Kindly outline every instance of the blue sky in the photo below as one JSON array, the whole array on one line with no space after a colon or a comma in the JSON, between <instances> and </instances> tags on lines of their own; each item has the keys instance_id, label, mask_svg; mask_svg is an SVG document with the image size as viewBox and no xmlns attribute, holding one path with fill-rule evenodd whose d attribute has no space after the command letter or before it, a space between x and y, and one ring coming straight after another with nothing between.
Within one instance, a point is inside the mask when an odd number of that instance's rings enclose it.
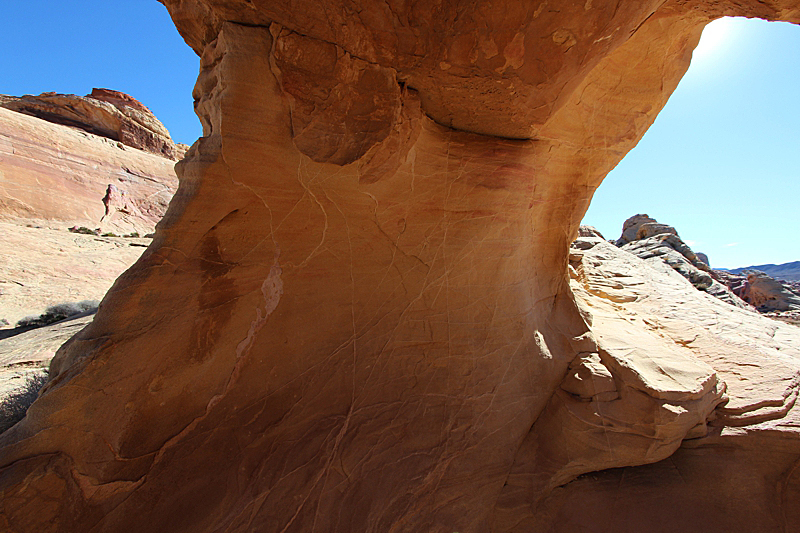
<instances>
[{"instance_id":1,"label":"blue sky","mask_svg":"<svg viewBox=\"0 0 800 533\"><path fill-rule=\"evenodd\" d=\"M690 68L673 95L642 140L607 177L596 193L583 222L597 227L607 238L619 238L623 221L633 214L644 213L676 228L693 250L707 253L713 267L734 267L800 260L800 112L800 25L727 17L707 26Z\"/></svg>"},{"instance_id":2,"label":"blue sky","mask_svg":"<svg viewBox=\"0 0 800 533\"><path fill-rule=\"evenodd\" d=\"M635 213L646 213L664 223L672 224L694 249L708 254L713 267L732 267L800 260L800 210L797 205L800 191L800 26L743 19L723 19L708 28L689 70L664 110L638 146L611 172L599 190L583 222L596 226L608 238L618 238L624 220ZM85 95L98 86L127 92L152 109L179 142L191 144L202 132L193 111L191 92L198 70L199 59L180 38L163 6L154 0L99 1L32 0L4 3L0 35L0 93L18 95L52 91Z\"/></svg>"},{"instance_id":3,"label":"blue sky","mask_svg":"<svg viewBox=\"0 0 800 533\"><path fill-rule=\"evenodd\" d=\"M38 94L48 91L86 95L95 87L114 89L128 93L150 108L169 130L176 141L191 144L202 134L202 128L193 111L191 92L198 74L199 60L178 34L165 7L155 0L83 0L66 2L62 0L3 1L0 23L0 93L13 95Z\"/></svg>"}]
</instances>

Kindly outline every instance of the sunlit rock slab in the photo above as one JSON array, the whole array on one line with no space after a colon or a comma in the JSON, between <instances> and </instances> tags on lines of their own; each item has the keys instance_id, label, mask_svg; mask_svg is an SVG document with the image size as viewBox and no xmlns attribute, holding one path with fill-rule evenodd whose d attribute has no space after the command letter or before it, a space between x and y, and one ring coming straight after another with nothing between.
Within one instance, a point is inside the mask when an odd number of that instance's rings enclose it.
<instances>
[{"instance_id":1,"label":"sunlit rock slab","mask_svg":"<svg viewBox=\"0 0 800 533\"><path fill-rule=\"evenodd\" d=\"M177 185L173 161L81 130L49 122L0 107L0 218L8 221L29 222L66 228L75 225L119 233L137 232L143 235L151 232L164 213ZM130 204L124 213L114 209L108 214L103 200L110 184L125 192Z\"/></svg>"}]
</instances>

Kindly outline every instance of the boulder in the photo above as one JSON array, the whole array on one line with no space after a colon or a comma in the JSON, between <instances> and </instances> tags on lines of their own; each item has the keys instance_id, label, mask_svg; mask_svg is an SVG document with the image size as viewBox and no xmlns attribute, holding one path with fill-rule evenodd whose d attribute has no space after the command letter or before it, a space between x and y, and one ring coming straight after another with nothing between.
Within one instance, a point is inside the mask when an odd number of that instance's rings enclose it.
<instances>
[{"instance_id":1,"label":"boulder","mask_svg":"<svg viewBox=\"0 0 800 533\"><path fill-rule=\"evenodd\" d=\"M580 225L578 232L578 237L597 237L603 239L605 238L603 236L595 227L586 225Z\"/></svg>"},{"instance_id":2,"label":"boulder","mask_svg":"<svg viewBox=\"0 0 800 533\"><path fill-rule=\"evenodd\" d=\"M657 224L657 221L646 214L637 214L627 219L623 224L623 228L621 236L614 242L618 246L622 246L637 239L639 228L645 224Z\"/></svg>"},{"instance_id":3,"label":"boulder","mask_svg":"<svg viewBox=\"0 0 800 533\"><path fill-rule=\"evenodd\" d=\"M763 313L768 313L786 311L800 311L800 295L794 283L775 279L763 272L755 270L746 270L739 274L721 270L713 272L736 296L753 306Z\"/></svg>"},{"instance_id":4,"label":"boulder","mask_svg":"<svg viewBox=\"0 0 800 533\"><path fill-rule=\"evenodd\" d=\"M794 293L777 280L760 271L746 271L747 284L744 293L744 299L757 308L766 312L773 311L800 311L800 296Z\"/></svg>"},{"instance_id":5,"label":"boulder","mask_svg":"<svg viewBox=\"0 0 800 533\"><path fill-rule=\"evenodd\" d=\"M648 237L665 234L671 234L679 237L677 232L674 227L668 225L655 222L647 222L638 226L636 234L635 240L647 239Z\"/></svg>"},{"instance_id":6,"label":"boulder","mask_svg":"<svg viewBox=\"0 0 800 533\"><path fill-rule=\"evenodd\" d=\"M750 388L738 377L736 356L688 320L661 334L656 319L630 320L614 300L593 333L593 315L574 297L567 276L570 247L595 188L651 124L682 76L705 23L723 14L797 19L797 3L577 2L559 4L507 1L401 3L265 0L164 0L181 34L202 58L194 99L205 133L178 166L182 184L146 253L114 285L91 324L59 349L50 366L50 380L24 420L0 437L2 522L17 531L440 532L510 532L534 516L543 532L556 527L532 507L547 504L556 486L587 468L607 468L615 453L593 448L604 434L625 446L621 461L661 461L686 438L699 437L715 412L724 427L789 416L795 368L789 355L751 350L760 380ZM785 452L767 473L773 481L745 489L754 503L777 496L796 499L797 439L775 438ZM534 448L572 411L580 416L563 427L580 459L563 453L549 440L547 479L524 475L539 456ZM742 391L720 412L721 381ZM725 330L715 309L699 323ZM787 530L800 524L791 505L784 505ZM604 403L623 402L604 421ZM717 504L709 521L729 521ZM759 332L756 341L779 342ZM624 290L619 301L637 296Z\"/></svg>"}]
</instances>

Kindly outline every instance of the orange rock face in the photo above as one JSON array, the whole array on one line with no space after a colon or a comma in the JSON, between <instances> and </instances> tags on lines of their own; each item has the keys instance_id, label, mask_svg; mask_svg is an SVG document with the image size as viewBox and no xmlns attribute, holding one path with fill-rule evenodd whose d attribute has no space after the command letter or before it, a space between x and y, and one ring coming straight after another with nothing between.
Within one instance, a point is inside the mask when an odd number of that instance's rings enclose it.
<instances>
[{"instance_id":1,"label":"orange rock face","mask_svg":"<svg viewBox=\"0 0 800 533\"><path fill-rule=\"evenodd\" d=\"M685 71L704 23L723 14L798 19L796 5L714 2L514 2L325 2L165 0L178 28L202 59L194 98L205 132L178 167L182 184L149 250L109 291L92 325L61 348L51 366L51 380L25 420L3 435L1 525L21 531L498 532L533 523L530 508L583 471L660 461L688 439L700 437L723 401L724 384L711 363L679 360L684 376L672 382L658 378L674 350L649 343L661 356L631 364L626 348L644 338L635 333L620 339L591 329L568 284L568 249L596 186L647 129ZM611 402L624 400L619 425L631 431L604 450L575 445L594 415L575 398ZM587 453L586 463L558 452L561 441ZM526 482L530 465L541 465L534 483ZM558 423L577 408L581 419ZM546 520L528 531L548 531ZM631 446L615 459L616 446Z\"/></svg>"},{"instance_id":2,"label":"orange rock face","mask_svg":"<svg viewBox=\"0 0 800 533\"><path fill-rule=\"evenodd\" d=\"M44 93L38 96L26 95L18 98L0 94L0 106L52 122L73 127L120 142L126 145L174 160L181 159L186 151L186 146L175 144L163 124L142 104L127 94L106 89L94 89L90 95L83 97L70 94Z\"/></svg>"},{"instance_id":3,"label":"orange rock face","mask_svg":"<svg viewBox=\"0 0 800 533\"><path fill-rule=\"evenodd\" d=\"M64 228L75 225L119 233L138 232L142 234L150 233L163 215L169 202L177 187L177 178L172 160L125 146L109 139L5 109L0 107L0 219L7 221L23 221L44 224L54 224ZM109 186L125 193L127 202L112 202L108 210L103 201Z\"/></svg>"}]
</instances>

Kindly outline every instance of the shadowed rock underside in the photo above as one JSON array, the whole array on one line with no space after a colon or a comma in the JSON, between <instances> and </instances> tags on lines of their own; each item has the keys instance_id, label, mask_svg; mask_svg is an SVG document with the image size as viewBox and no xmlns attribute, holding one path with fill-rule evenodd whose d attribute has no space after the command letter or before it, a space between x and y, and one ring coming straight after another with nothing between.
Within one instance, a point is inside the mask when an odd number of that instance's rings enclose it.
<instances>
[{"instance_id":1,"label":"shadowed rock underside","mask_svg":"<svg viewBox=\"0 0 800 533\"><path fill-rule=\"evenodd\" d=\"M420 2L164 0L179 30L202 60L194 99L205 132L177 168L182 182L149 250L110 290L92 324L60 349L51 365L51 380L24 420L3 436L0 525L11 531L418 532L552 531L560 528L567 507L586 531L605 530L606 523L593 524L593 507L574 504L560 487L585 487L597 505L637 486L588 483L580 474L688 457L679 468L691 468L694 449L733 451L724 457L747 457L749 442L780 461L748 462L748 471L777 483L744 484L753 504L746 509L715 500L700 531L724 531L713 517L732 512L743 531L796 529L798 427L788 424L747 430L765 418L746 415L768 406L768 417L788 417L797 394L795 356L788 355L774 383L765 379L763 403L726 396L731 378L753 367L730 368L710 338L671 337L666 330L649 330L624 308L641 293L614 292L613 276L595 289L607 300L599 316L577 302L569 283L569 246L596 187L650 125L683 75L704 24L723 14L800 21L797 2L630 2L464 1ZM643 509L673 510L684 493L674 487L637 495ZM693 495L715 490L719 482L702 467L686 475ZM639 531L628 509L614 531ZM725 473L736 469L716 454L716 462ZM670 531L665 521L648 529Z\"/></svg>"}]
</instances>

